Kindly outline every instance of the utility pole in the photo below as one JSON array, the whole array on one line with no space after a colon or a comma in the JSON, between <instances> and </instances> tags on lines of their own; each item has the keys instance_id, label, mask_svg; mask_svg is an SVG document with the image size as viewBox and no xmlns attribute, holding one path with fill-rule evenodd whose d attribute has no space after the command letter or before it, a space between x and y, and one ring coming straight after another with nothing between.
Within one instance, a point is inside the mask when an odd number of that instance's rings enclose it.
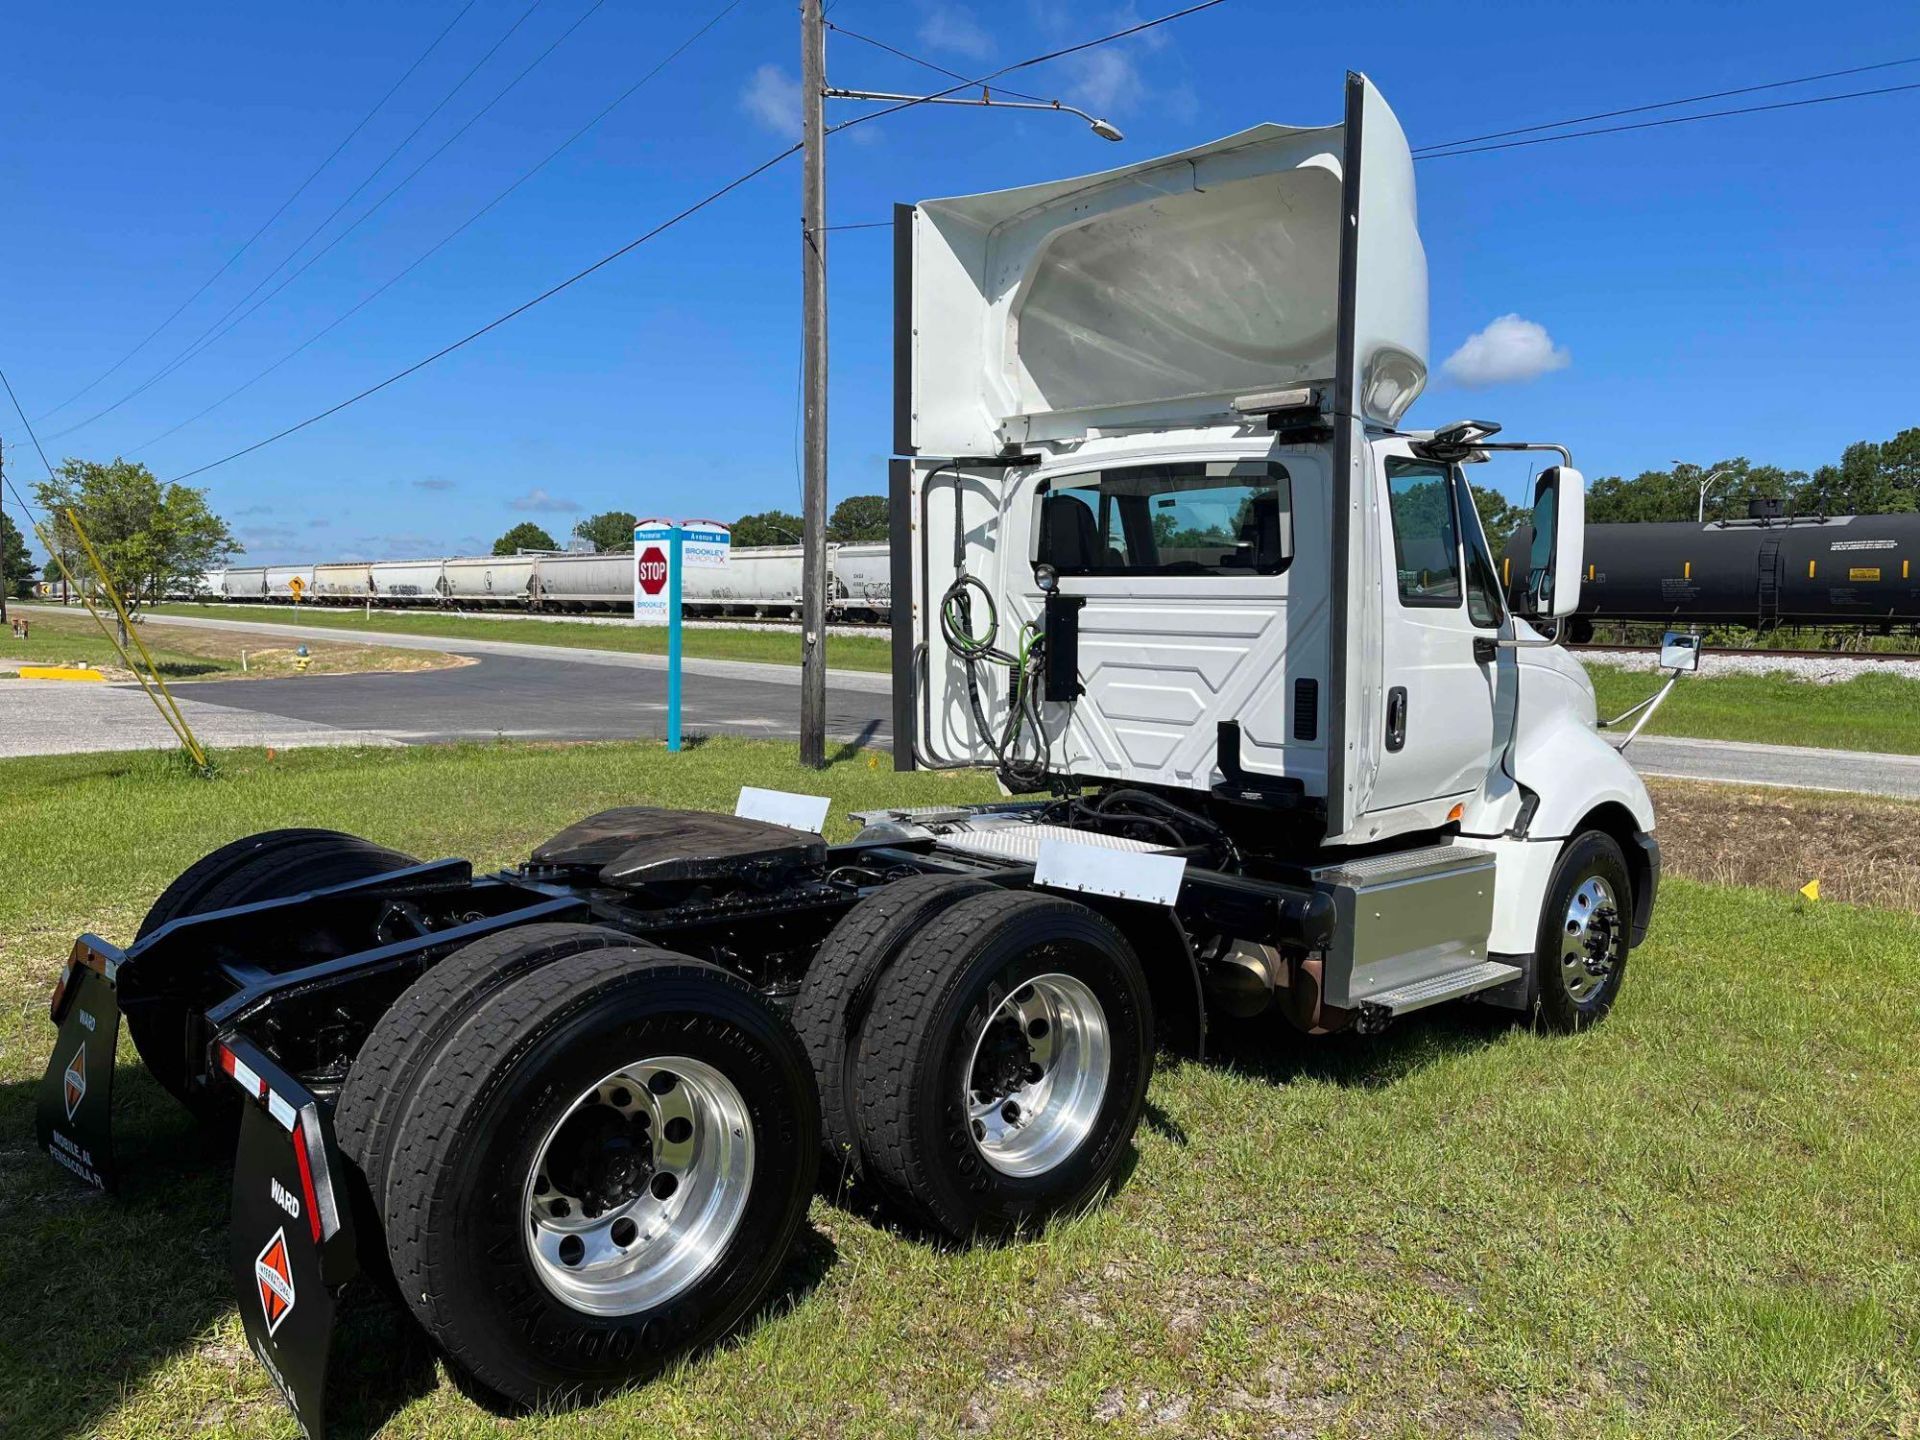
<instances>
[{"instance_id":1,"label":"utility pole","mask_svg":"<svg viewBox=\"0 0 1920 1440\"><path fill-rule=\"evenodd\" d=\"M4 542L5 523L0 523L0 622L7 622L8 580L6 570L6 546ZM0 517L4 517L4 442L0 439Z\"/></svg>"},{"instance_id":2,"label":"utility pole","mask_svg":"<svg viewBox=\"0 0 1920 1440\"><path fill-rule=\"evenodd\" d=\"M803 467L802 649L800 758L803 765L817 769L825 766L826 669L828 332L825 220L825 99L885 101L899 108L927 104L1052 111L1080 117L1102 139L1117 142L1124 138L1117 125L1056 100L995 100L983 84L979 98L956 97L953 92L977 83L968 81L927 97L826 87L824 0L801 0L803 140ZM910 737L895 737L895 744L910 743Z\"/></svg>"},{"instance_id":3,"label":"utility pole","mask_svg":"<svg viewBox=\"0 0 1920 1440\"><path fill-rule=\"evenodd\" d=\"M825 73L823 0L801 0L802 32L803 172L803 426L804 432L802 616L803 644L801 687L800 758L803 767L822 768L825 764L826 668L825 642L828 359L825 216Z\"/></svg>"}]
</instances>

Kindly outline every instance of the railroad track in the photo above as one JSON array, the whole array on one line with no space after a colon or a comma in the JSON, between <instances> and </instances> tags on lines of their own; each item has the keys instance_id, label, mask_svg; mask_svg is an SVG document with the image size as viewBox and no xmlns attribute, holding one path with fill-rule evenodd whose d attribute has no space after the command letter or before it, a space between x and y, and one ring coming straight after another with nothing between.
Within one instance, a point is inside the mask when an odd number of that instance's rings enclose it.
<instances>
[{"instance_id":1,"label":"railroad track","mask_svg":"<svg viewBox=\"0 0 1920 1440\"><path fill-rule=\"evenodd\" d=\"M1703 647L1702 656L1741 657L1878 662L1897 661L1920 664L1920 652L1814 650L1759 647L1755 648ZM1658 644L1620 644L1600 642L1589 642L1581 644L1568 644L1566 648L1576 652L1640 653L1657 654L1661 648Z\"/></svg>"}]
</instances>

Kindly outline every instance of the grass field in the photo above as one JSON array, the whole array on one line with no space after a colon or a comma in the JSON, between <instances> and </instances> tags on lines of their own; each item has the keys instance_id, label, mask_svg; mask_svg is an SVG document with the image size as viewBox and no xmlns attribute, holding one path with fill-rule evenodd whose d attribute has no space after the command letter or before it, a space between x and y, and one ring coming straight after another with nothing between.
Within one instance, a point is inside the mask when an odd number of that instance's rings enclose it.
<instances>
[{"instance_id":1,"label":"grass field","mask_svg":"<svg viewBox=\"0 0 1920 1440\"><path fill-rule=\"evenodd\" d=\"M1220 1035L1211 1061L1163 1066L1125 1183L1109 1203L1026 1244L950 1253L818 1201L778 1303L740 1339L637 1393L585 1411L505 1423L446 1383L408 1324L372 1297L349 1307L338 1394L345 1434L568 1436L1217 1436L1913 1436L1920 1417L1920 1019L1920 917L1672 880L1613 1019L1576 1039L1530 1034L1470 1008L1427 1014L1374 1038L1300 1039L1263 1024ZM162 884L197 854L235 835L288 822L349 827L416 853L503 862L591 808L636 801L726 807L741 782L831 793L837 817L866 804L980 799L991 785L974 775L893 776L883 758L844 754L824 777L797 769L791 747L713 741L672 760L654 746L501 746L226 756L216 781L191 781L154 755L65 757L0 765L0 830L7 838L0 921L0 1433L10 1436L292 1435L295 1427L245 1348L225 1274L227 1181L124 1047L117 1084L128 1191L110 1202L82 1195L33 1148L30 1104L50 1044L44 994L72 933L85 926L124 941Z\"/></svg>"},{"instance_id":2,"label":"grass field","mask_svg":"<svg viewBox=\"0 0 1920 1440\"><path fill-rule=\"evenodd\" d=\"M156 617L170 614L323 627L357 635L408 634L656 654L665 654L667 637L665 628L526 618L488 618L440 612L358 611L342 608L302 607L297 614L292 609L175 604L154 607ZM684 655L798 665L801 659L799 630L750 630L697 627L683 631ZM890 641L886 638L829 632L827 661L832 668L885 672L889 667Z\"/></svg>"},{"instance_id":3,"label":"grass field","mask_svg":"<svg viewBox=\"0 0 1920 1440\"><path fill-rule=\"evenodd\" d=\"M1644 733L1890 753L1920 754L1920 681L1878 672L1827 685L1793 679L1781 674L1684 677ZM1625 671L1590 662L1585 665L1594 682L1601 718L1616 715L1653 692L1661 681L1652 673Z\"/></svg>"},{"instance_id":4,"label":"grass field","mask_svg":"<svg viewBox=\"0 0 1920 1440\"><path fill-rule=\"evenodd\" d=\"M276 645L271 637L240 631L220 631L143 622L136 627L161 676L168 681L282 677L298 674L326 674L430 670L464 662L453 656L426 650L354 643L309 642L309 666L303 673L295 662L298 640ZM128 676L115 649L85 610L54 607L16 607L15 612L31 620L29 639L21 640L8 629L0 630L0 659L29 664L87 664L122 679Z\"/></svg>"}]
</instances>

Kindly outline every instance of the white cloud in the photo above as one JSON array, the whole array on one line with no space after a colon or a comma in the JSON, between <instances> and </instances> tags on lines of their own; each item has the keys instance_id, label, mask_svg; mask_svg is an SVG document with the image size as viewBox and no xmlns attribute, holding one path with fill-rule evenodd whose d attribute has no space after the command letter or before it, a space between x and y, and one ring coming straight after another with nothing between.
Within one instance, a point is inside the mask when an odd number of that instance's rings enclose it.
<instances>
[{"instance_id":1,"label":"white cloud","mask_svg":"<svg viewBox=\"0 0 1920 1440\"><path fill-rule=\"evenodd\" d=\"M742 102L745 109L766 128L788 139L799 138L803 123L800 81L776 64L768 63L758 67L743 93Z\"/></svg>"},{"instance_id":2,"label":"white cloud","mask_svg":"<svg viewBox=\"0 0 1920 1440\"><path fill-rule=\"evenodd\" d=\"M1544 326L1513 313L1499 317L1464 342L1441 366L1445 377L1468 388L1530 381L1570 365L1571 357L1566 349L1556 346Z\"/></svg>"},{"instance_id":3,"label":"white cloud","mask_svg":"<svg viewBox=\"0 0 1920 1440\"><path fill-rule=\"evenodd\" d=\"M1132 56L1119 45L1085 52L1068 59L1070 76L1069 95L1071 99L1097 114L1131 108L1144 91L1143 80Z\"/></svg>"},{"instance_id":4,"label":"white cloud","mask_svg":"<svg viewBox=\"0 0 1920 1440\"><path fill-rule=\"evenodd\" d=\"M938 4L928 8L918 32L921 43L930 48L948 51L971 58L985 60L993 55L995 47L992 35L979 24L970 10L961 6Z\"/></svg>"},{"instance_id":5,"label":"white cloud","mask_svg":"<svg viewBox=\"0 0 1920 1440\"><path fill-rule=\"evenodd\" d=\"M509 503L511 510L527 513L578 513L583 509L582 505L572 500L554 496L542 487L535 487L525 495L512 499Z\"/></svg>"}]
</instances>

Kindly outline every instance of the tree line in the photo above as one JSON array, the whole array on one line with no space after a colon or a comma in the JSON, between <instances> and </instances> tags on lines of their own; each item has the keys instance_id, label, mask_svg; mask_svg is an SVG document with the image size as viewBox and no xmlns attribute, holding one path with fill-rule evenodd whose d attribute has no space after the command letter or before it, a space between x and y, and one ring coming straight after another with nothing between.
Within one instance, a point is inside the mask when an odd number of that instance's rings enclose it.
<instances>
[{"instance_id":1,"label":"tree line","mask_svg":"<svg viewBox=\"0 0 1920 1440\"><path fill-rule=\"evenodd\" d=\"M1644 471L1632 478L1609 476L1593 483L1588 500L1588 519L1597 522L1685 521L1695 518L1700 482L1719 471L1706 503L1706 519L1744 518L1753 499L1780 499L1793 514L1862 514L1907 513L1920 509L1920 427L1912 427L1880 442L1860 441L1846 447L1838 461L1807 472L1751 462L1742 455L1704 466L1680 465L1668 470Z\"/></svg>"},{"instance_id":2,"label":"tree line","mask_svg":"<svg viewBox=\"0 0 1920 1440\"><path fill-rule=\"evenodd\" d=\"M827 527L828 540L844 543L887 540L888 536L888 510L885 496L865 495L845 498L832 510ZM743 547L794 545L802 543L803 519L779 508L743 515L731 524L732 545ZM638 518L632 513L614 509L577 522L571 530L572 538L589 542L599 553L627 553L633 549L632 533ZM549 531L532 522L518 523L493 542L493 555L510 555L523 550L556 550L561 548Z\"/></svg>"}]
</instances>

